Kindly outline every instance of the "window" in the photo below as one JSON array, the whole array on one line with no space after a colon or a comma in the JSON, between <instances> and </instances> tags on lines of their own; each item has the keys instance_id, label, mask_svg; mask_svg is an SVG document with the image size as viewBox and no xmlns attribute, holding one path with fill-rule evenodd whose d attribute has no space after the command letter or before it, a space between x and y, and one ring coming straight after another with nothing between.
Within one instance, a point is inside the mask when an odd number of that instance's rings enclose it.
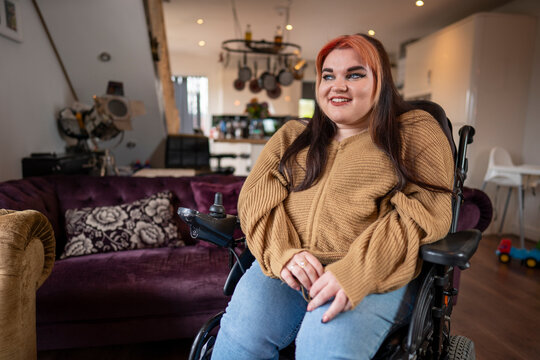
<instances>
[{"instance_id":1,"label":"window","mask_svg":"<svg viewBox=\"0 0 540 360\"><path fill-rule=\"evenodd\" d=\"M174 85L176 104L179 111L180 121L180 132L186 134L190 134L204 130L204 126L209 123L208 98L208 78L204 77L188 76L183 77L179 76L173 76L172 80Z\"/></svg>"}]
</instances>

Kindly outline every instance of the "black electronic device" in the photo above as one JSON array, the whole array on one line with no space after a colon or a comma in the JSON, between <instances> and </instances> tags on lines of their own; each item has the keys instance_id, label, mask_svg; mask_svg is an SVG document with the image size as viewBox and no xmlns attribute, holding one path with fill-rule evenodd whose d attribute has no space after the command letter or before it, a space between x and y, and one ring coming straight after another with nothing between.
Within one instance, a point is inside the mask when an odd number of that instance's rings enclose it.
<instances>
[{"instance_id":1,"label":"black electronic device","mask_svg":"<svg viewBox=\"0 0 540 360\"><path fill-rule=\"evenodd\" d=\"M165 164L166 168L189 168L206 170L210 169L209 139L205 136L185 134L180 134L176 135L168 135L166 142L166 155Z\"/></svg>"},{"instance_id":2,"label":"black electronic device","mask_svg":"<svg viewBox=\"0 0 540 360\"><path fill-rule=\"evenodd\" d=\"M34 176L39 176L57 174L89 174L95 169L96 161L94 154L90 153L57 154L55 153L35 153L28 157L22 158L22 166L23 178Z\"/></svg>"}]
</instances>

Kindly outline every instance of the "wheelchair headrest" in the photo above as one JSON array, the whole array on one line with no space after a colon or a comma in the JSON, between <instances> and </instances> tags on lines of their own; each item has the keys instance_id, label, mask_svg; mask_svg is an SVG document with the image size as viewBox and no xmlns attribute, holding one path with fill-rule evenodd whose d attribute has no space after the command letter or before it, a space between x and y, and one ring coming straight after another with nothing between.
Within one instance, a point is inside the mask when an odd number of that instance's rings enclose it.
<instances>
[{"instance_id":1,"label":"wheelchair headrest","mask_svg":"<svg viewBox=\"0 0 540 360\"><path fill-rule=\"evenodd\" d=\"M457 149L453 137L452 125L450 121L447 117L445 112L441 106L433 102L426 100L414 100L408 102L414 109L418 109L423 110L431 114L439 123L443 131L447 137L449 141L453 155L455 160L457 156Z\"/></svg>"}]
</instances>

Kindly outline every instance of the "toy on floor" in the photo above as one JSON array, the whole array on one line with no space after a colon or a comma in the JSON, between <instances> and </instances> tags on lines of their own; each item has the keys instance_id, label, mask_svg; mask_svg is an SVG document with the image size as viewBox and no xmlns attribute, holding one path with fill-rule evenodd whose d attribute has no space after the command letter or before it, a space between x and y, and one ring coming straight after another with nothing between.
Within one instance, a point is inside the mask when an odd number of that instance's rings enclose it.
<instances>
[{"instance_id":1,"label":"toy on floor","mask_svg":"<svg viewBox=\"0 0 540 360\"><path fill-rule=\"evenodd\" d=\"M523 263L529 268L535 268L540 262L540 240L537 244L535 248L530 250L523 248L516 248L511 246L512 242L511 239L503 238L500 243L496 251L496 255L498 256L500 262L505 264L510 262L512 258L520 259L523 265Z\"/></svg>"}]
</instances>

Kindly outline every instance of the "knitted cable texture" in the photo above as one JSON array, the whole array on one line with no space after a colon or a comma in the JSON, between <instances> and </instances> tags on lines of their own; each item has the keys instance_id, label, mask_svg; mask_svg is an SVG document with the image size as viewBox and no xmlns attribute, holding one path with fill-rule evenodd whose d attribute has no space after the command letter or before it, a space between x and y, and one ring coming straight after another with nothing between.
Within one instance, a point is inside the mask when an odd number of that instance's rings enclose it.
<instances>
[{"instance_id":1,"label":"knitted cable texture","mask_svg":"<svg viewBox=\"0 0 540 360\"><path fill-rule=\"evenodd\" d=\"M405 285L418 275L421 265L418 254L420 245L441 239L448 231L451 220L451 194L431 191L413 184L407 184L403 190L388 195L397 182L395 170L388 156L373 143L368 131L329 144L327 165L318 181L309 189L298 192L288 192L288 179L278 171L278 166L285 150L303 130L305 125L298 121L289 121L269 140L240 192L238 207L242 228L247 237L248 246L259 262L264 273L268 276L278 278L283 267L293 255L303 250L309 251L325 266L325 270L333 273L355 307L367 294L391 291ZM452 189L454 162L448 141L436 120L424 111L414 110L401 115L402 156L422 181ZM298 166L294 169L297 181L302 180L307 148L297 155Z\"/></svg>"}]
</instances>

